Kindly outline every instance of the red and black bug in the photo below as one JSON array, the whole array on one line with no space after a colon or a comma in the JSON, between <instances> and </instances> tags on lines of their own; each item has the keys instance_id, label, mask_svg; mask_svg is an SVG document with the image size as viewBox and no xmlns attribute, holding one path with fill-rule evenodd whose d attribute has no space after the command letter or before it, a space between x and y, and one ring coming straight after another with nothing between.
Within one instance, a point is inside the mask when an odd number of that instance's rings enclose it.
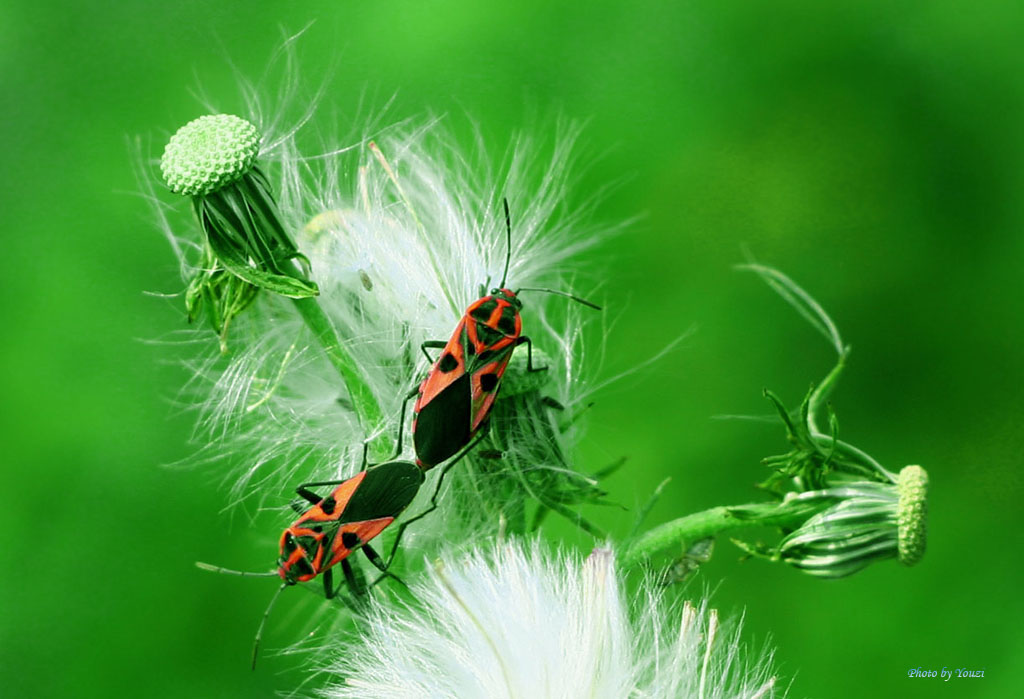
<instances>
[{"instance_id":1,"label":"red and black bug","mask_svg":"<svg viewBox=\"0 0 1024 699\"><path fill-rule=\"evenodd\" d=\"M511 255L511 227L508 202L504 200L508 249L501 285L469 306L448 341L425 341L420 347L433 366L419 387L406 398L406 402L415 396L412 432L417 464L426 471L463 450L485 425L513 351L519 344L527 344L529 372L543 370L532 366L532 344L530 338L522 335L521 302L517 295L524 289L559 294L596 309L601 307L567 293L548 289L522 287L515 291L505 287ZM431 349L442 349L436 361L426 352Z\"/></svg>"},{"instance_id":2,"label":"red and black bug","mask_svg":"<svg viewBox=\"0 0 1024 699\"><path fill-rule=\"evenodd\" d=\"M292 505L303 514L282 532L277 570L265 573L242 572L197 562L202 569L237 575L266 577L279 576L284 582L269 603L258 628L253 647L253 668L265 623L279 593L287 587L321 577L326 598L333 598L341 587L333 584L333 566L340 564L345 580L353 594L365 593L365 585L360 584L348 559L356 551L362 551L373 565L383 573L373 585L385 577L399 579L388 571L406 527L433 511L443 478L451 464L442 471L430 505L425 511L401 524L387 559L383 559L368 543L394 521L414 499L424 479L423 471L411 462L393 461L367 467L364 449L364 470L349 479L306 483L296 489L297 494L313 506L303 510L302 502ZM328 495L320 496L309 488L336 486Z\"/></svg>"},{"instance_id":3,"label":"red and black bug","mask_svg":"<svg viewBox=\"0 0 1024 699\"><path fill-rule=\"evenodd\" d=\"M390 525L412 501L423 481L423 474L413 463L394 461L373 466L344 481L328 481L305 484L297 488L297 494L313 505L282 533L277 574L289 585L309 581L321 574L327 598L333 597L336 591L333 586L332 567L340 563L347 582L352 583L352 571L348 556L360 549L374 565L387 575L387 564L368 543ZM321 497L308 488L337 485L327 496Z\"/></svg>"}]
</instances>

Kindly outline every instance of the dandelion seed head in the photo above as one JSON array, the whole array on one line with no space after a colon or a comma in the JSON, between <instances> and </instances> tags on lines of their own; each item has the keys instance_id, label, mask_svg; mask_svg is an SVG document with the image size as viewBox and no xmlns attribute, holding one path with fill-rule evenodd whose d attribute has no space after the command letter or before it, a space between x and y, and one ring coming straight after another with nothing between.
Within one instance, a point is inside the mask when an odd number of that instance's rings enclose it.
<instances>
[{"instance_id":1,"label":"dandelion seed head","mask_svg":"<svg viewBox=\"0 0 1024 699\"><path fill-rule=\"evenodd\" d=\"M583 696L613 699L628 697L701 697L707 699L775 696L770 654L741 645L739 624L719 624L717 614L705 604L673 606L651 588L644 586L634 605L628 605L611 551L599 549L584 561L571 554L549 552L539 541L529 546L513 541L459 553L447 551L430 573L413 584L414 601L401 609L381 609L370 616L358 641L337 639L329 672L340 679L323 693L330 698L504 698L558 699Z\"/></svg>"},{"instance_id":2,"label":"dandelion seed head","mask_svg":"<svg viewBox=\"0 0 1024 699\"><path fill-rule=\"evenodd\" d=\"M237 180L252 167L259 151L260 135L255 125L240 117L224 114L202 116L189 122L178 130L167 143L161 161L161 169L164 179L173 192L184 195L202 195L220 188Z\"/></svg>"}]
</instances>

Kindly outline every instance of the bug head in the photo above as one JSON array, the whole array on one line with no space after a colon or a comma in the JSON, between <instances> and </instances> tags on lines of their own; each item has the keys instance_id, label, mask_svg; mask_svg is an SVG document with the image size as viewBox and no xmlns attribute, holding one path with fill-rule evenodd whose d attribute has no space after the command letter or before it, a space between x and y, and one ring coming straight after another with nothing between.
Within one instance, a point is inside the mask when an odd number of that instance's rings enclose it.
<instances>
[{"instance_id":1,"label":"bug head","mask_svg":"<svg viewBox=\"0 0 1024 699\"><path fill-rule=\"evenodd\" d=\"M503 300L520 310L523 304L518 297L516 292L507 288L496 288L491 288L490 295Z\"/></svg>"},{"instance_id":2,"label":"bug head","mask_svg":"<svg viewBox=\"0 0 1024 699\"><path fill-rule=\"evenodd\" d=\"M310 552L315 553L317 546L317 540L311 535L296 535L290 527L282 535L280 546L280 555L278 561L278 574L287 585L293 585L299 582L305 582L315 577L317 573L310 562Z\"/></svg>"}]
</instances>

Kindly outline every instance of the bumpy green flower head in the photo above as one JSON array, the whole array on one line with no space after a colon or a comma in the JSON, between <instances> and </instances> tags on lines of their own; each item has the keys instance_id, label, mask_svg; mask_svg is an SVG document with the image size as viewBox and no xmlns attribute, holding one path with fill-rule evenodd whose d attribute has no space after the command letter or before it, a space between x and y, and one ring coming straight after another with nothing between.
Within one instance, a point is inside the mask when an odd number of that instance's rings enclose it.
<instances>
[{"instance_id":1,"label":"bumpy green flower head","mask_svg":"<svg viewBox=\"0 0 1024 699\"><path fill-rule=\"evenodd\" d=\"M926 472L920 466L910 465L901 470L897 487L899 498L897 510L898 540L898 556L900 561L908 566L916 564L924 554L926 542L927 487L928 481Z\"/></svg>"},{"instance_id":2,"label":"bumpy green flower head","mask_svg":"<svg viewBox=\"0 0 1024 699\"><path fill-rule=\"evenodd\" d=\"M260 133L253 124L237 116L220 114L202 116L181 127L168 142L161 160L161 168L164 179L174 193L190 196L202 196L236 181L252 168L259 150Z\"/></svg>"}]
</instances>

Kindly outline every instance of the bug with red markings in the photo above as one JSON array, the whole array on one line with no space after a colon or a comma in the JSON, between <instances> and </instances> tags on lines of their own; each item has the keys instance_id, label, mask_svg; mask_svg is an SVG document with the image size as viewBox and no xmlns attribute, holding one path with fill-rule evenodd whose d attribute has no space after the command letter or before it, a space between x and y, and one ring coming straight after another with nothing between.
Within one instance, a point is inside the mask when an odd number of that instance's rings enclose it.
<instances>
[{"instance_id":1,"label":"bug with red markings","mask_svg":"<svg viewBox=\"0 0 1024 699\"><path fill-rule=\"evenodd\" d=\"M517 295L524 290L542 291L562 295L600 311L599 306L567 293L548 289L522 287L515 291L505 287L511 255L511 227L508 201L504 200L508 250L501 284L469 306L448 341L426 341L420 346L432 367L426 378L406 399L406 403L415 396L412 431L417 465L427 470L470 448L470 441L486 426L489 413L498 393L502 378L515 348L522 344L527 344L528 371L544 370L532 367L532 343L528 337L522 335L521 302ZM435 362L426 351L431 348L442 350Z\"/></svg>"},{"instance_id":2,"label":"bug with red markings","mask_svg":"<svg viewBox=\"0 0 1024 699\"><path fill-rule=\"evenodd\" d=\"M349 479L306 483L295 490L311 507L302 512L302 502L292 505L303 514L282 532L277 570L265 573L243 572L197 562L201 569L236 575L264 577L279 576L283 581L264 612L254 642L252 663L255 668L259 645L265 623L278 596L286 588L321 576L325 597L331 600L341 588L333 584L333 567L340 564L345 580L353 594L362 594L366 590L356 577L349 559L355 551L362 551L381 574L375 584L385 577L399 579L387 571L397 551L402 535L408 526L436 509L436 501L446 469L442 471L430 505L426 510L402 523L386 560L367 543L376 537L398 517L414 499L424 480L423 470L411 462L393 461L367 467L364 448L364 470ZM325 496L320 496L310 488L336 486Z\"/></svg>"}]
</instances>

